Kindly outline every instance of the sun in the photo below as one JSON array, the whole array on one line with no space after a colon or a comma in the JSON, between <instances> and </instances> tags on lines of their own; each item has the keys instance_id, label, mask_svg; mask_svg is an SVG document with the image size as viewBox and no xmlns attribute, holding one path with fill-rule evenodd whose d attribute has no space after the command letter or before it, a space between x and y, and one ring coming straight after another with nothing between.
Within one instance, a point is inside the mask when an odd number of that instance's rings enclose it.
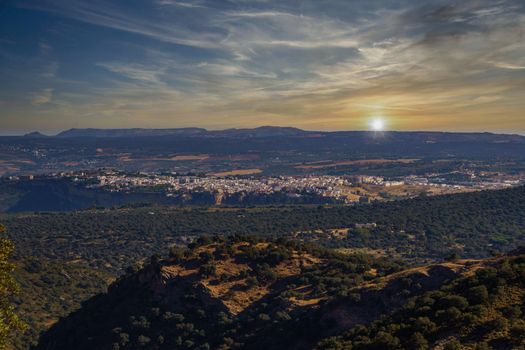
<instances>
[{"instance_id":1,"label":"sun","mask_svg":"<svg viewBox=\"0 0 525 350\"><path fill-rule=\"evenodd\" d=\"M372 130L375 131L383 131L384 129L385 124L383 120L379 118L375 118L377 119L373 119L370 124Z\"/></svg>"}]
</instances>

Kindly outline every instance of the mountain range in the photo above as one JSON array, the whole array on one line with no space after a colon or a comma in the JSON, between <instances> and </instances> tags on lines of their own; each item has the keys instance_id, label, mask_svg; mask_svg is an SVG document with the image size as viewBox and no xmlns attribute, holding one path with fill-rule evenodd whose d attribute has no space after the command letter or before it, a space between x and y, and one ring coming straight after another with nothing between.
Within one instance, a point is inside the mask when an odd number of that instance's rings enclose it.
<instances>
[{"instance_id":1,"label":"mountain range","mask_svg":"<svg viewBox=\"0 0 525 350\"><path fill-rule=\"evenodd\" d=\"M308 134L308 132L300 129L288 127L263 126L258 128L248 129L234 129L236 128L222 130L210 131L203 128L197 128L193 127L185 128L155 129L136 128L126 129L71 129L58 133L56 137L149 137L159 136L212 137L260 137L283 136L290 136Z\"/></svg>"},{"instance_id":2,"label":"mountain range","mask_svg":"<svg viewBox=\"0 0 525 350\"><path fill-rule=\"evenodd\" d=\"M331 137L340 137L373 138L393 141L398 139L409 138L421 139L428 142L437 141L475 141L510 142L525 143L525 136L518 135L486 133L422 131L310 131L292 127L265 126L254 128L235 128L220 130L210 130L195 127L158 129L146 128L126 128L108 129L86 128L73 128L60 132L54 136L47 136L38 132L34 132L23 135L27 138L43 138L47 137L68 138L114 138L171 136L188 137L258 138L273 137Z\"/></svg>"}]
</instances>

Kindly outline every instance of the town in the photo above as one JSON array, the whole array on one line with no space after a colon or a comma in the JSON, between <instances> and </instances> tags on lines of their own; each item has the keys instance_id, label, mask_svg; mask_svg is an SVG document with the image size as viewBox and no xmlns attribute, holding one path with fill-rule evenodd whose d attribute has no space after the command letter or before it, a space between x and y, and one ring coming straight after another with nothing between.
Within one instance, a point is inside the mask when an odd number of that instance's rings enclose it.
<instances>
[{"instance_id":1,"label":"town","mask_svg":"<svg viewBox=\"0 0 525 350\"><path fill-rule=\"evenodd\" d=\"M290 197L298 197L306 195L332 199L337 202L350 204L410 198L425 195L438 195L492 189L501 189L525 184L525 176L496 173L465 171L419 176L413 175L395 178L387 178L379 176L357 175L342 175L338 176L328 175L278 176L214 176L203 174L192 174L127 172L107 169L100 170L61 172L49 175L36 175L12 176L5 178L9 181L29 181L39 178L60 178L69 180L88 189L125 193L146 193L151 192L163 194L167 197L178 196L182 194L209 193L217 199L216 204L220 204L220 197L238 194L249 194L262 196L283 193Z\"/></svg>"}]
</instances>

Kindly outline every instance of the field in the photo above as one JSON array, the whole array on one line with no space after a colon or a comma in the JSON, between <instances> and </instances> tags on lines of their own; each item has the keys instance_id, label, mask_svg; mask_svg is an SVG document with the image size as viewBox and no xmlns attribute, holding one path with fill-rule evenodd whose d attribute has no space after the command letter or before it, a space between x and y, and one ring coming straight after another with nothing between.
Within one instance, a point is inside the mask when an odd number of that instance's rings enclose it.
<instances>
[{"instance_id":1,"label":"field","mask_svg":"<svg viewBox=\"0 0 525 350\"><path fill-rule=\"evenodd\" d=\"M261 173L263 171L260 169L255 168L253 169L239 169L221 172L211 174L211 175L219 177L231 176L246 175L252 175Z\"/></svg>"},{"instance_id":2,"label":"field","mask_svg":"<svg viewBox=\"0 0 525 350\"><path fill-rule=\"evenodd\" d=\"M345 160L333 162L327 161L318 162L314 162L309 164L299 165L294 168L301 169L318 169L335 167L340 166L360 166L375 165L398 164L410 164L419 161L419 159L360 159L356 160Z\"/></svg>"}]
</instances>

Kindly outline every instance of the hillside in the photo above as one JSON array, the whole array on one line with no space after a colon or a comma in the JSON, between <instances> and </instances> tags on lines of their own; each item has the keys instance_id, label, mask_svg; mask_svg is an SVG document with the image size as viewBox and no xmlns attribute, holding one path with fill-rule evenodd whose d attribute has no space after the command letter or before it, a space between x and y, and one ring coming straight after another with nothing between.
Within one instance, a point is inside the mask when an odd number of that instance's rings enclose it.
<instances>
[{"instance_id":1,"label":"hillside","mask_svg":"<svg viewBox=\"0 0 525 350\"><path fill-rule=\"evenodd\" d=\"M81 262L66 262L41 258L28 257L14 261L15 267L14 276L20 287L20 294L15 297L13 301L19 317L28 325L28 329L23 334L19 334L11 341L15 349L26 349L32 344L36 344L40 332L46 330L60 318L66 316L80 307L83 301L105 291L108 284L113 280L112 276L105 272L90 268Z\"/></svg>"},{"instance_id":2,"label":"hillside","mask_svg":"<svg viewBox=\"0 0 525 350\"><path fill-rule=\"evenodd\" d=\"M490 349L523 349L525 345L525 323L523 316L525 309L525 256L522 250L505 257L494 258L483 261L463 261L447 266L452 270L457 269L461 271L458 276L442 286L412 297L401 307L385 317L363 326L355 327L338 336L325 339L318 344L317 349L331 350L354 349L358 350L373 349L469 349L481 350ZM405 276L399 280L398 290L404 293L422 284L411 276ZM426 274L429 270L420 272Z\"/></svg>"},{"instance_id":3,"label":"hillside","mask_svg":"<svg viewBox=\"0 0 525 350\"><path fill-rule=\"evenodd\" d=\"M284 241L271 241L245 237L233 237L227 240L217 239L213 242L202 239L187 249L173 248L168 258L153 257L141 268L129 269L127 274L110 286L107 292L85 302L80 310L61 320L42 336L37 349L168 349L310 349L316 347L324 349L411 349L413 337L429 342L436 349L454 339L470 346L478 342L487 342L496 349L507 349L525 339L520 318L525 290L523 283L525 256L500 257L483 260L462 260L402 271L399 264L361 255L344 256L326 250Z\"/></svg>"},{"instance_id":4,"label":"hillside","mask_svg":"<svg viewBox=\"0 0 525 350\"><path fill-rule=\"evenodd\" d=\"M96 297L84 303L83 308L56 324L44 335L38 349L69 349L75 344L76 349L109 348L116 341L121 349L134 349L138 347L170 349L183 346L189 348L208 348L229 347L236 343L250 343L251 348L265 348L258 335L275 331L275 326L294 331L296 321L308 316L308 311L336 295L346 295L361 282L374 279L376 275L384 275L400 269L398 264L363 256L343 256L326 250L304 246L291 242L279 242L243 237L234 237L228 240L218 239L214 243L202 238L188 250L174 248L167 259L154 258L140 270L130 269L126 275L110 286L107 294Z\"/></svg>"}]
</instances>

